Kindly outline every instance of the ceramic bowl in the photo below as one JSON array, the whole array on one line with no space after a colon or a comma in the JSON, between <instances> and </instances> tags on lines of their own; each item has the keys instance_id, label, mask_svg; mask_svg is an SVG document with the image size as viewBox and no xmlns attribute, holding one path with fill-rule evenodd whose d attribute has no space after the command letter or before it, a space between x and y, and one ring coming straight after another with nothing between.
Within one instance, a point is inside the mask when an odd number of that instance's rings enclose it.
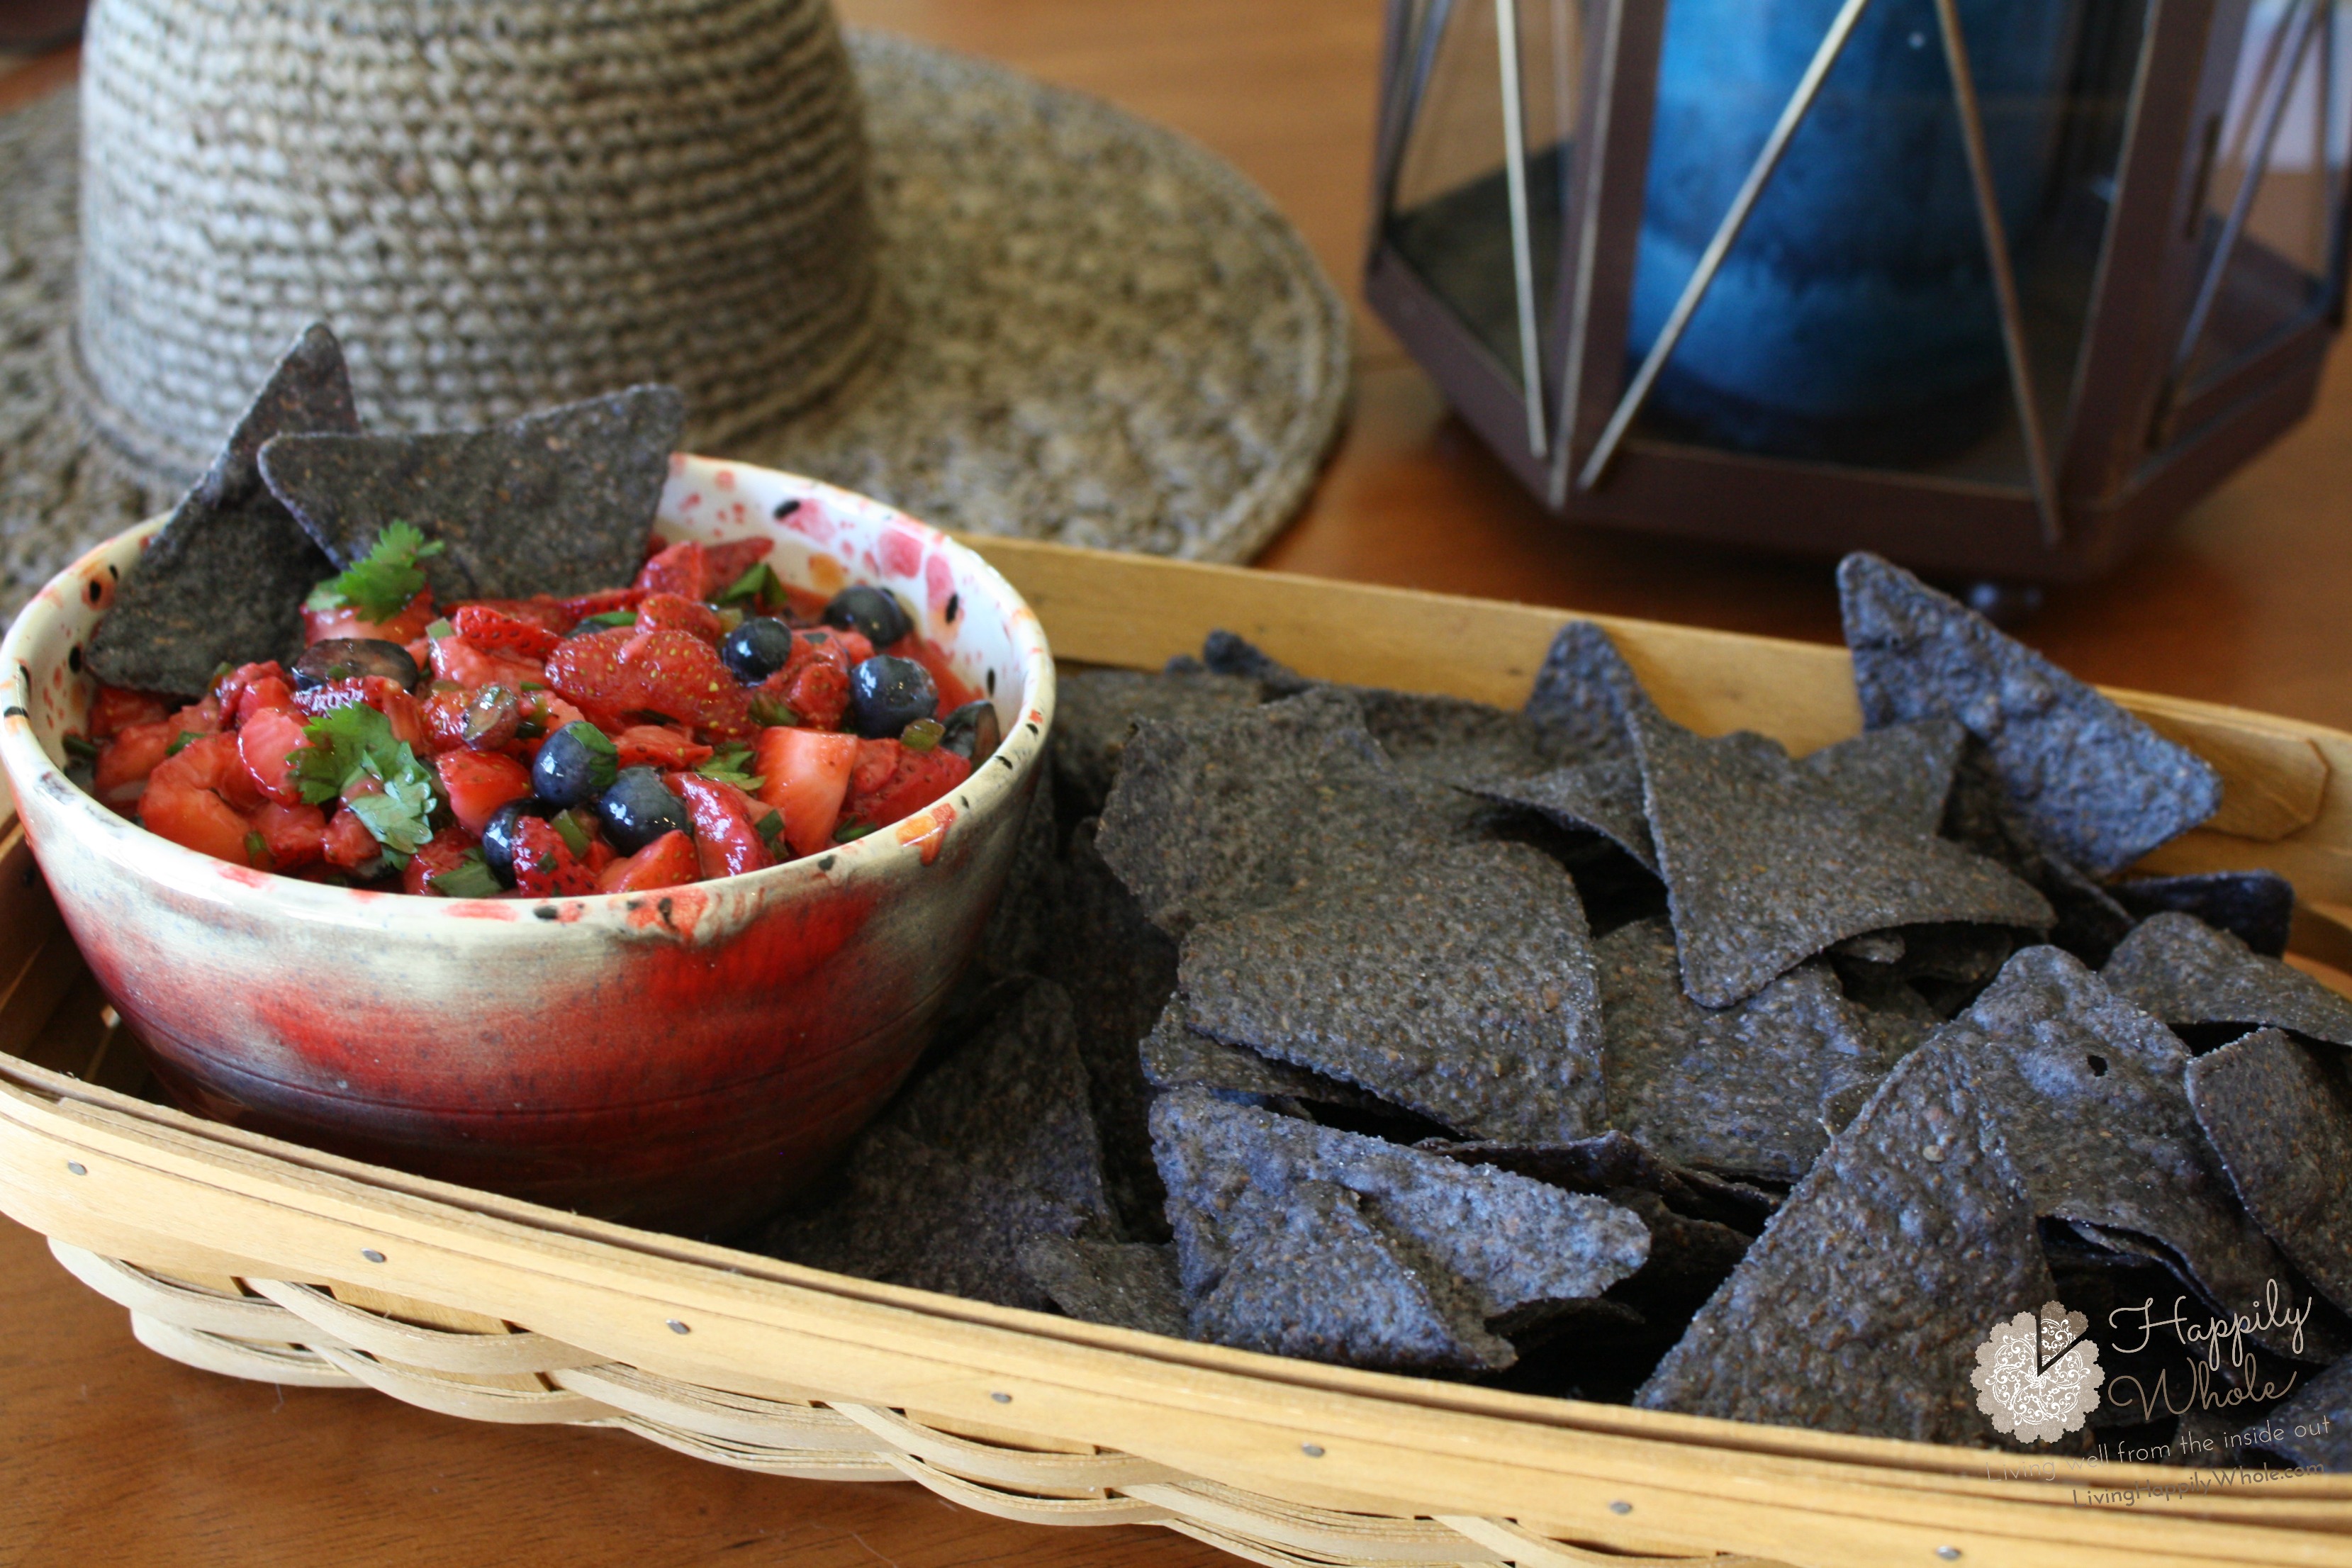
<instances>
[{"instance_id":1,"label":"ceramic bowl","mask_svg":"<svg viewBox=\"0 0 2352 1568\"><path fill-rule=\"evenodd\" d=\"M656 527L669 539L773 538L770 563L785 581L828 594L851 580L893 589L960 675L995 701L1004 741L965 785L922 813L848 845L755 873L654 892L546 900L448 900L333 888L255 871L173 845L104 807L60 772L64 735L81 730L95 687L79 652L154 521L100 545L45 587L0 643L5 693L0 755L33 849L83 955L175 1100L201 1114L387 1165L610 1218L699 1235L734 1232L774 1207L842 1147L908 1070L1003 887L1055 707L1054 667L1037 617L979 556L887 506L802 478L698 458L674 458Z\"/></svg>"}]
</instances>

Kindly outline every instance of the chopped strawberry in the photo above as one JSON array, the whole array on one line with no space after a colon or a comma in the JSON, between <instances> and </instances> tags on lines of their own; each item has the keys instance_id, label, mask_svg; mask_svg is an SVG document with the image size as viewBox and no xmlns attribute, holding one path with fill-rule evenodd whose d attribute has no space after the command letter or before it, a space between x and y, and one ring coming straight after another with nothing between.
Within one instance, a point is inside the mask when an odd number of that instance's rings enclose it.
<instances>
[{"instance_id":1,"label":"chopped strawberry","mask_svg":"<svg viewBox=\"0 0 2352 1568\"><path fill-rule=\"evenodd\" d=\"M548 677L540 662L486 648L459 632L433 639L430 656L434 676L471 688L501 683L519 689L524 683L549 684Z\"/></svg>"},{"instance_id":2,"label":"chopped strawberry","mask_svg":"<svg viewBox=\"0 0 2352 1568\"><path fill-rule=\"evenodd\" d=\"M674 772L664 775L666 784L686 803L695 831L701 871L704 878L717 878L760 869L775 863L753 824L768 813L734 786L690 773Z\"/></svg>"},{"instance_id":3,"label":"chopped strawberry","mask_svg":"<svg viewBox=\"0 0 2352 1568\"><path fill-rule=\"evenodd\" d=\"M439 829L416 853L403 870L403 891L415 895L431 892L434 879L456 868L468 852L478 847L478 837L460 827L451 826Z\"/></svg>"},{"instance_id":4,"label":"chopped strawberry","mask_svg":"<svg viewBox=\"0 0 2352 1568\"><path fill-rule=\"evenodd\" d=\"M619 714L632 706L633 692L629 678L621 670L618 653L639 635L632 628L621 627L568 637L548 657L545 667L546 682L605 728L604 718ZM607 732L625 726L613 725Z\"/></svg>"},{"instance_id":5,"label":"chopped strawberry","mask_svg":"<svg viewBox=\"0 0 2352 1568\"><path fill-rule=\"evenodd\" d=\"M430 589L420 590L398 614L382 622L368 620L361 611L349 607L322 611L305 608L302 615L306 645L332 638L375 639L404 644L422 637L436 615Z\"/></svg>"},{"instance_id":6,"label":"chopped strawberry","mask_svg":"<svg viewBox=\"0 0 2352 1568\"><path fill-rule=\"evenodd\" d=\"M748 734L752 729L749 694L719 659L713 647L686 632L666 629L636 634L618 649L617 661L624 681L624 700L628 705L698 727L722 739Z\"/></svg>"},{"instance_id":7,"label":"chopped strawberry","mask_svg":"<svg viewBox=\"0 0 2352 1568\"><path fill-rule=\"evenodd\" d=\"M421 704L428 746L436 752L463 748L466 710L472 693L461 687L450 686L430 693Z\"/></svg>"},{"instance_id":8,"label":"chopped strawberry","mask_svg":"<svg viewBox=\"0 0 2352 1568\"><path fill-rule=\"evenodd\" d=\"M133 724L121 731L101 749L96 761L93 790L107 804L121 805L138 797L156 766L163 762L181 731L177 723L169 718L154 721Z\"/></svg>"},{"instance_id":9,"label":"chopped strawberry","mask_svg":"<svg viewBox=\"0 0 2352 1568\"><path fill-rule=\"evenodd\" d=\"M862 779L853 781L852 795L845 809L845 818L885 827L932 804L970 777L971 763L959 754L940 747L919 752L899 746L897 742L866 742L864 746L887 745L898 752L889 774L872 787L862 786ZM866 758L860 755L861 775Z\"/></svg>"},{"instance_id":10,"label":"chopped strawberry","mask_svg":"<svg viewBox=\"0 0 2352 1568\"><path fill-rule=\"evenodd\" d=\"M760 689L762 694L787 706L804 723L824 729L837 727L849 704L849 671L854 662L850 656L857 645L866 646L863 637L828 630L794 633L793 651L784 667L768 677Z\"/></svg>"},{"instance_id":11,"label":"chopped strawberry","mask_svg":"<svg viewBox=\"0 0 2352 1568\"><path fill-rule=\"evenodd\" d=\"M240 865L251 865L246 837L253 829L226 789L233 775L250 794L250 784L238 759L236 738L207 735L155 765L139 805L140 820L149 830L183 846Z\"/></svg>"},{"instance_id":12,"label":"chopped strawberry","mask_svg":"<svg viewBox=\"0 0 2352 1568\"><path fill-rule=\"evenodd\" d=\"M849 793L852 799L872 795L885 786L898 770L904 747L895 738L861 739L850 781Z\"/></svg>"},{"instance_id":13,"label":"chopped strawberry","mask_svg":"<svg viewBox=\"0 0 2352 1568\"><path fill-rule=\"evenodd\" d=\"M305 804L281 804L274 800L263 803L252 815L253 829L261 835L271 869L287 874L323 859L326 819L320 806Z\"/></svg>"},{"instance_id":14,"label":"chopped strawberry","mask_svg":"<svg viewBox=\"0 0 2352 1568\"><path fill-rule=\"evenodd\" d=\"M667 628L683 631L716 647L724 633L719 616L706 603L667 593L649 593L637 607L635 627L643 633Z\"/></svg>"},{"instance_id":15,"label":"chopped strawberry","mask_svg":"<svg viewBox=\"0 0 2352 1568\"><path fill-rule=\"evenodd\" d=\"M217 697L208 695L198 702L182 707L170 717L177 731L198 734L217 733L223 727L225 714Z\"/></svg>"},{"instance_id":16,"label":"chopped strawberry","mask_svg":"<svg viewBox=\"0 0 2352 1568\"><path fill-rule=\"evenodd\" d=\"M373 835L353 812L340 810L328 819L322 839L322 856L326 862L347 870L354 870L370 864L379 857L382 848Z\"/></svg>"},{"instance_id":17,"label":"chopped strawberry","mask_svg":"<svg viewBox=\"0 0 2352 1568\"><path fill-rule=\"evenodd\" d=\"M706 600L725 583L715 583L705 546L691 540L668 546L646 560L634 584L650 594L668 594L696 601Z\"/></svg>"},{"instance_id":18,"label":"chopped strawberry","mask_svg":"<svg viewBox=\"0 0 2352 1568\"><path fill-rule=\"evenodd\" d=\"M569 601L542 594L525 598L489 598L474 600L469 603L514 619L529 622L560 637L577 624L582 615L572 609Z\"/></svg>"},{"instance_id":19,"label":"chopped strawberry","mask_svg":"<svg viewBox=\"0 0 2352 1568\"><path fill-rule=\"evenodd\" d=\"M635 892L681 885L698 879L701 874L698 853L691 835L674 831L661 835L632 857L614 860L599 876L597 890L602 893Z\"/></svg>"},{"instance_id":20,"label":"chopped strawberry","mask_svg":"<svg viewBox=\"0 0 2352 1568\"><path fill-rule=\"evenodd\" d=\"M572 851L557 828L545 819L525 816L517 822L513 836L513 862L516 889L530 897L585 895L598 891L596 872Z\"/></svg>"},{"instance_id":21,"label":"chopped strawberry","mask_svg":"<svg viewBox=\"0 0 2352 1568\"><path fill-rule=\"evenodd\" d=\"M665 770L690 769L711 757L714 749L696 742L675 728L652 725L632 725L612 737L619 754L616 765L622 768L645 765Z\"/></svg>"},{"instance_id":22,"label":"chopped strawberry","mask_svg":"<svg viewBox=\"0 0 2352 1568\"><path fill-rule=\"evenodd\" d=\"M235 700L235 723L242 727L256 713L270 710L293 710L298 709L294 690L288 681L274 676L264 676L243 688Z\"/></svg>"},{"instance_id":23,"label":"chopped strawberry","mask_svg":"<svg viewBox=\"0 0 2352 1568\"><path fill-rule=\"evenodd\" d=\"M89 737L94 742L106 740L134 725L154 723L164 720L169 710L161 698L152 695L101 685L93 701L88 718Z\"/></svg>"},{"instance_id":24,"label":"chopped strawberry","mask_svg":"<svg viewBox=\"0 0 2352 1568\"><path fill-rule=\"evenodd\" d=\"M213 686L210 695L218 701L224 713L239 712L241 700L254 686L264 681L273 681L290 689L292 678L278 662L272 660L247 664L237 667L220 678Z\"/></svg>"},{"instance_id":25,"label":"chopped strawberry","mask_svg":"<svg viewBox=\"0 0 2352 1568\"><path fill-rule=\"evenodd\" d=\"M774 540L767 538L747 538L702 547L710 586L703 597L724 591L772 552Z\"/></svg>"},{"instance_id":26,"label":"chopped strawberry","mask_svg":"<svg viewBox=\"0 0 2352 1568\"><path fill-rule=\"evenodd\" d=\"M786 840L797 857L815 853L830 845L861 743L855 735L793 727L771 727L761 731L755 752L757 770L763 781L759 795L764 804L782 812Z\"/></svg>"},{"instance_id":27,"label":"chopped strawberry","mask_svg":"<svg viewBox=\"0 0 2352 1568\"><path fill-rule=\"evenodd\" d=\"M469 604L458 609L453 620L457 633L472 644L497 658L522 660L543 660L562 641L560 634L533 620L524 619L479 604Z\"/></svg>"},{"instance_id":28,"label":"chopped strawberry","mask_svg":"<svg viewBox=\"0 0 2352 1568\"><path fill-rule=\"evenodd\" d=\"M597 592L560 600L563 608L572 618L572 626L590 616L605 614L621 609L634 609L645 595L646 590L633 586Z\"/></svg>"},{"instance_id":29,"label":"chopped strawberry","mask_svg":"<svg viewBox=\"0 0 2352 1568\"><path fill-rule=\"evenodd\" d=\"M260 793L272 802L289 806L300 803L300 790L293 773L293 754L305 748L305 716L290 708L268 708L255 712L236 732L241 763Z\"/></svg>"},{"instance_id":30,"label":"chopped strawberry","mask_svg":"<svg viewBox=\"0 0 2352 1568\"><path fill-rule=\"evenodd\" d=\"M486 830L490 818L499 806L531 795L530 774L515 759L495 752L479 752L460 749L438 752L432 758L444 795L459 825L478 838Z\"/></svg>"}]
</instances>

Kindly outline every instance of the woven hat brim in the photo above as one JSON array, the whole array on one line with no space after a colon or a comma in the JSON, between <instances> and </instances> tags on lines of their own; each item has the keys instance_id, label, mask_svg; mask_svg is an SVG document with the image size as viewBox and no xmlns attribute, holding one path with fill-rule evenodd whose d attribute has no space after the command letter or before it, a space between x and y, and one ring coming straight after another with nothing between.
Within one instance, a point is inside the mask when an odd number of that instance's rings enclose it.
<instances>
[{"instance_id":1,"label":"woven hat brim","mask_svg":"<svg viewBox=\"0 0 2352 1568\"><path fill-rule=\"evenodd\" d=\"M879 336L858 369L823 402L781 418L762 411L802 404L787 385L727 424L689 426L693 448L808 473L866 492L946 527L1215 561L1244 561L1265 547L1306 499L1345 416L1350 361L1347 309L1294 228L1231 166L1192 141L1095 100L996 66L880 34L851 34L873 154L875 206L885 236ZM77 375L70 343L78 142L69 92L0 121L0 582L9 615L79 550L169 502L210 455L160 448Z\"/></svg>"}]
</instances>

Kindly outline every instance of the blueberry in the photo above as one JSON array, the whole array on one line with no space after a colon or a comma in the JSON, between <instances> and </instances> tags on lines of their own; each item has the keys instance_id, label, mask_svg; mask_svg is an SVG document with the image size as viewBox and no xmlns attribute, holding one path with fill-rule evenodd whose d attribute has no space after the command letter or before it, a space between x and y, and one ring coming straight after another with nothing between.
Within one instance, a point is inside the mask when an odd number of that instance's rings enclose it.
<instances>
[{"instance_id":1,"label":"blueberry","mask_svg":"<svg viewBox=\"0 0 2352 1568\"><path fill-rule=\"evenodd\" d=\"M519 822L527 817L548 819L561 808L537 797L526 797L507 803L497 809L486 826L481 843L484 862L502 886L512 886L515 879L513 864L514 837Z\"/></svg>"},{"instance_id":2,"label":"blueberry","mask_svg":"<svg viewBox=\"0 0 2352 1568\"><path fill-rule=\"evenodd\" d=\"M877 655L856 665L850 673L850 691L855 727L860 735L868 738L895 738L914 720L933 716L938 704L937 688L928 669L914 660L889 655Z\"/></svg>"},{"instance_id":3,"label":"blueberry","mask_svg":"<svg viewBox=\"0 0 2352 1568\"><path fill-rule=\"evenodd\" d=\"M742 682L756 684L787 665L793 650L793 630L781 619L762 616L746 619L724 637L719 646L720 658L731 672Z\"/></svg>"},{"instance_id":4,"label":"blueberry","mask_svg":"<svg viewBox=\"0 0 2352 1568\"><path fill-rule=\"evenodd\" d=\"M844 588L828 602L822 614L824 623L837 629L853 629L866 637L877 650L895 643L913 630L911 621L897 599L886 591L861 584Z\"/></svg>"},{"instance_id":5,"label":"blueberry","mask_svg":"<svg viewBox=\"0 0 2352 1568\"><path fill-rule=\"evenodd\" d=\"M664 784L656 769L639 765L621 770L614 783L597 799L596 805L606 837L622 854L634 854L669 831L690 831L690 821L685 805Z\"/></svg>"},{"instance_id":6,"label":"blueberry","mask_svg":"<svg viewBox=\"0 0 2352 1568\"><path fill-rule=\"evenodd\" d=\"M992 755L1002 740L1001 724L992 703L980 699L959 707L945 719L941 746L977 764Z\"/></svg>"},{"instance_id":7,"label":"blueberry","mask_svg":"<svg viewBox=\"0 0 2352 1568\"><path fill-rule=\"evenodd\" d=\"M605 792L614 783L619 772L616 747L598 727L584 720L565 724L544 740L531 767L532 786L538 797L562 809L579 805Z\"/></svg>"},{"instance_id":8,"label":"blueberry","mask_svg":"<svg viewBox=\"0 0 2352 1568\"><path fill-rule=\"evenodd\" d=\"M296 690L308 690L335 680L380 676L390 679L404 689L414 686L419 676L417 665L403 646L384 640L363 638L330 638L310 644L296 661L291 671Z\"/></svg>"}]
</instances>

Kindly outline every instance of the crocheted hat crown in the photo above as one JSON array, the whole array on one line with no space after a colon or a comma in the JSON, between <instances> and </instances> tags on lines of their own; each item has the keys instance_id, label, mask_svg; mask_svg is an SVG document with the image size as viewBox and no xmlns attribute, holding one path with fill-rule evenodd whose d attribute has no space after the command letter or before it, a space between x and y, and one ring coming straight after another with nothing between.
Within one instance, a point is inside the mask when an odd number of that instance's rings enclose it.
<instances>
[{"instance_id":1,"label":"crocheted hat crown","mask_svg":"<svg viewBox=\"0 0 2352 1568\"><path fill-rule=\"evenodd\" d=\"M642 381L668 380L687 392L696 441L714 444L821 397L856 366L876 335L876 245L857 85L826 0L99 0L88 27L83 72L82 262L73 360L86 413L112 443L155 469L194 471L303 323L323 317L345 340L362 413L379 429L474 425Z\"/></svg>"}]
</instances>

